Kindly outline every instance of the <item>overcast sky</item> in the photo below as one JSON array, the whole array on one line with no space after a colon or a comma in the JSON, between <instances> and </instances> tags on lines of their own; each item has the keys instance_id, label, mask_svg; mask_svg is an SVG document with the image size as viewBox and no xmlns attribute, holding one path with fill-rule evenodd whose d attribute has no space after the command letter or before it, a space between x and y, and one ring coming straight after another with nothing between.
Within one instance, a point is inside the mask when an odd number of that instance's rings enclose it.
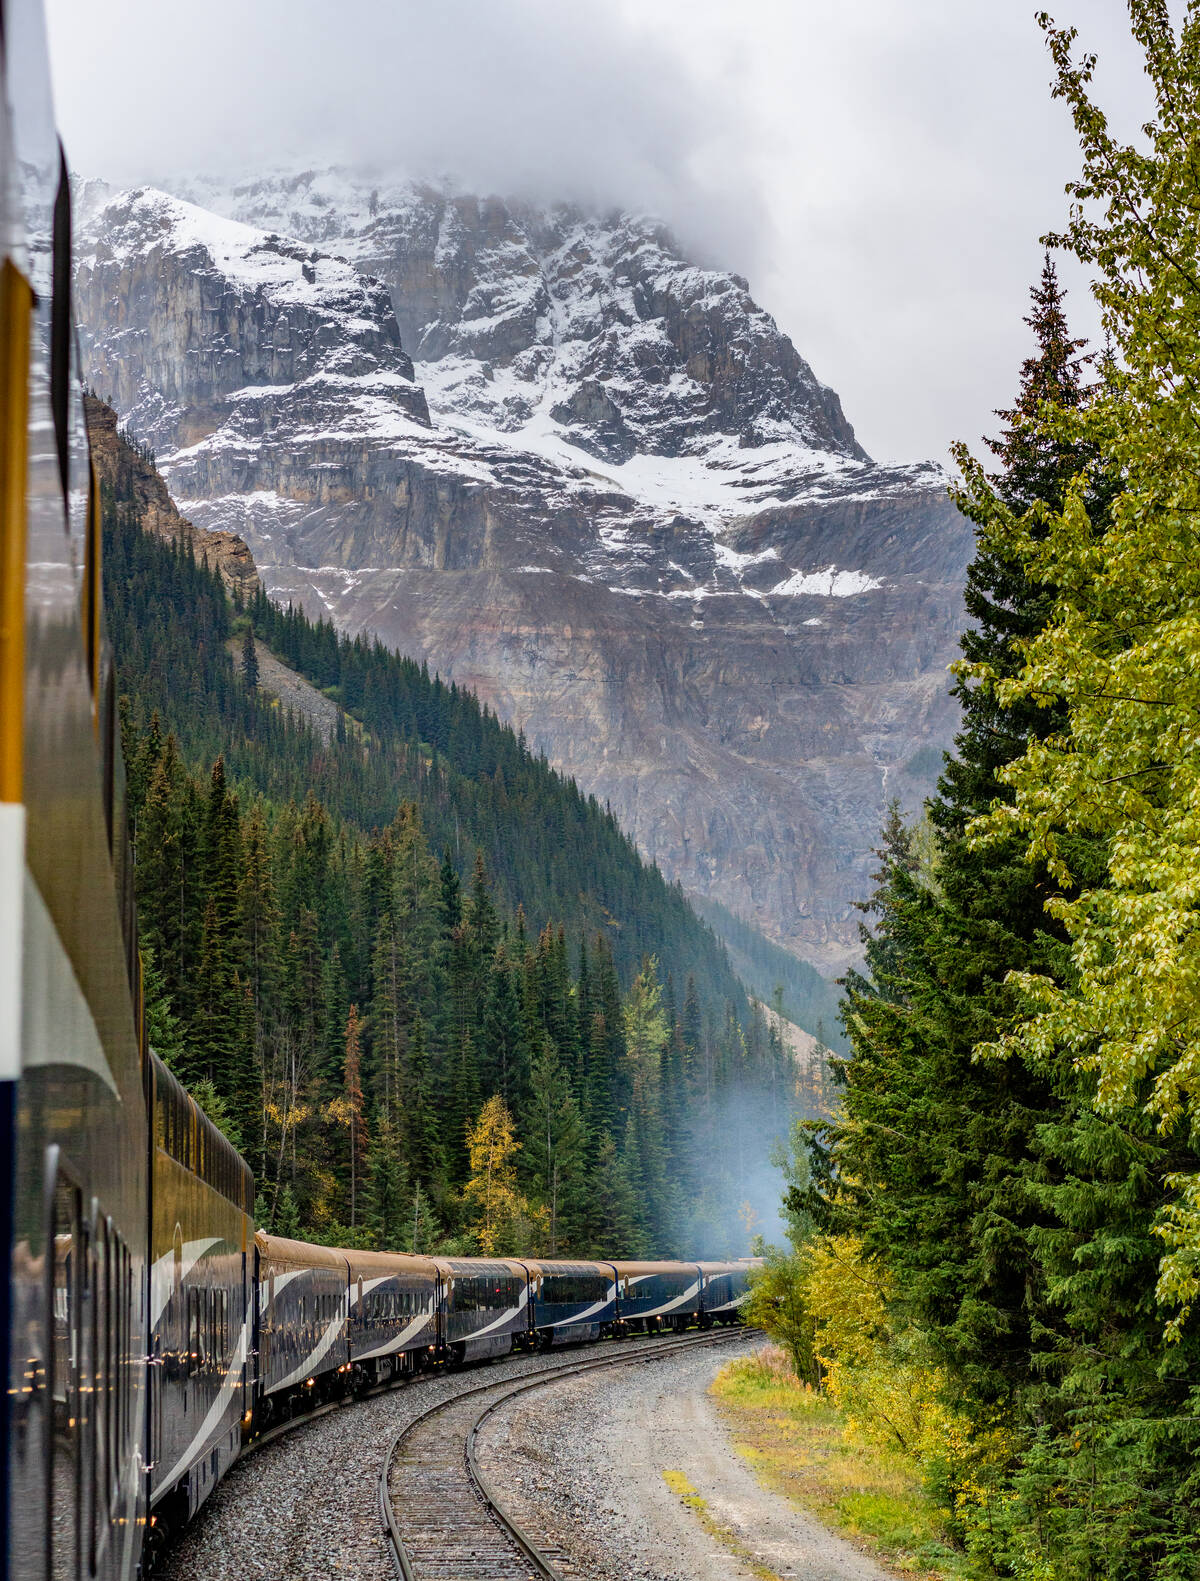
<instances>
[{"instance_id":1,"label":"overcast sky","mask_svg":"<svg viewBox=\"0 0 1200 1581\"><path fill-rule=\"evenodd\" d=\"M184 7L162 0L48 0L59 122L75 169L123 182L162 180L174 172L245 170L270 162L368 161L412 175L451 174L469 188L648 207L662 214L705 261L742 272L823 380L837 389L865 447L879 459L943 458L951 440L995 431L991 409L1009 402L1028 337L1021 320L1040 261L1039 235L1065 217L1064 183L1077 169L1077 153L1066 109L1049 97L1050 66L1031 0L237 0ZM1132 125L1148 111L1121 0L1040 0L1101 54L1100 93ZM1072 281L1077 321L1093 327L1083 282Z\"/></svg>"}]
</instances>

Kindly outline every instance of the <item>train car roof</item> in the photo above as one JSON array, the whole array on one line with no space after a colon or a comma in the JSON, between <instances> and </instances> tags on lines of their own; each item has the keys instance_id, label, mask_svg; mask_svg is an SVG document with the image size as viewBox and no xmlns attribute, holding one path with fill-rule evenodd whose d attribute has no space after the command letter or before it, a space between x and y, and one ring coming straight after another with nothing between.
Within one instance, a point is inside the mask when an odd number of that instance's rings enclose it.
<instances>
[{"instance_id":1,"label":"train car roof","mask_svg":"<svg viewBox=\"0 0 1200 1581\"><path fill-rule=\"evenodd\" d=\"M686 1271L696 1271L700 1265L695 1262L657 1261L615 1261L611 1264L621 1276L660 1273L665 1274Z\"/></svg>"},{"instance_id":2,"label":"train car roof","mask_svg":"<svg viewBox=\"0 0 1200 1581\"><path fill-rule=\"evenodd\" d=\"M505 1258L479 1259L439 1258L433 1259L441 1271L459 1275L483 1274L496 1273L501 1271L527 1275L527 1269L524 1262Z\"/></svg>"},{"instance_id":3,"label":"train car roof","mask_svg":"<svg viewBox=\"0 0 1200 1581\"><path fill-rule=\"evenodd\" d=\"M747 1272L761 1265L761 1259L740 1259L731 1261L702 1261L698 1265L703 1273L709 1274Z\"/></svg>"},{"instance_id":4,"label":"train car roof","mask_svg":"<svg viewBox=\"0 0 1200 1581\"><path fill-rule=\"evenodd\" d=\"M346 1254L338 1250L274 1235L259 1229L254 1237L261 1256L277 1261L297 1264L303 1267L314 1267L336 1269L345 1277L347 1272Z\"/></svg>"},{"instance_id":5,"label":"train car roof","mask_svg":"<svg viewBox=\"0 0 1200 1581\"><path fill-rule=\"evenodd\" d=\"M438 1263L435 1259L418 1255L365 1250L339 1249L337 1255L348 1263L352 1278L360 1274L375 1277L391 1275L398 1277L403 1275L436 1278L440 1270Z\"/></svg>"},{"instance_id":6,"label":"train car roof","mask_svg":"<svg viewBox=\"0 0 1200 1581\"><path fill-rule=\"evenodd\" d=\"M605 1262L588 1260L578 1260L532 1259L527 1258L520 1260L531 1274L561 1274L584 1273L600 1274L607 1278L611 1275L612 1265Z\"/></svg>"}]
</instances>

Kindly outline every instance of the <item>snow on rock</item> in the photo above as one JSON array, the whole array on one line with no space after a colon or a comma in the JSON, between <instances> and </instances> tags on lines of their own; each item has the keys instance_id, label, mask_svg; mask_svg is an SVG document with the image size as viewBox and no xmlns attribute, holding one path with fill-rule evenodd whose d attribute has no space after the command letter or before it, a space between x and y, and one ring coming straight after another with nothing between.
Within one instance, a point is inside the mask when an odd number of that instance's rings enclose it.
<instances>
[{"instance_id":1,"label":"snow on rock","mask_svg":"<svg viewBox=\"0 0 1200 1581\"><path fill-rule=\"evenodd\" d=\"M777 597L818 596L841 598L850 597L877 589L883 585L882 580L860 571L841 570L831 566L824 570L808 573L796 572L770 590Z\"/></svg>"},{"instance_id":2,"label":"snow on rock","mask_svg":"<svg viewBox=\"0 0 1200 1581\"><path fill-rule=\"evenodd\" d=\"M426 404L402 345L386 286L361 275L351 264L275 234L264 233L146 187L113 197L87 220L76 283L89 378L143 439L156 446L188 447L232 425L217 443L258 437L266 406L283 402L335 415L334 422L368 436L430 425ZM121 306L117 323L109 317L113 303Z\"/></svg>"},{"instance_id":3,"label":"snow on rock","mask_svg":"<svg viewBox=\"0 0 1200 1581\"><path fill-rule=\"evenodd\" d=\"M947 743L956 719L945 677L962 621L961 585L972 539L934 466L878 467L862 453L837 401L736 276L694 266L659 224L643 216L533 206L341 171L312 171L114 194L90 183L80 203L82 254L77 283L85 377L159 457L173 495L195 525L244 536L269 591L417 655L479 693L582 786L607 800L647 853L694 892L716 897L801 953L840 969L859 946L853 900L865 891L880 817L880 764L912 806L929 790L904 768L918 745Z\"/></svg>"}]
</instances>

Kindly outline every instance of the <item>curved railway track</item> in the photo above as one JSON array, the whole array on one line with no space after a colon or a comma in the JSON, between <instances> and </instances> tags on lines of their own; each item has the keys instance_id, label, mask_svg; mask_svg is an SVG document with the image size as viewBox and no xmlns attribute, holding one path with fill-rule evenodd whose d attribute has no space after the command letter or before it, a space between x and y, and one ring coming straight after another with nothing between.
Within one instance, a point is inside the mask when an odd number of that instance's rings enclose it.
<instances>
[{"instance_id":1,"label":"curved railway track","mask_svg":"<svg viewBox=\"0 0 1200 1581\"><path fill-rule=\"evenodd\" d=\"M568 1376L660 1359L679 1351L705 1347L748 1336L753 1330L737 1328L630 1346L617 1355L571 1361L517 1381L482 1383L428 1409L396 1434L384 1458L379 1485L380 1510L400 1581L571 1581L565 1554L550 1542L540 1544L505 1511L475 1457L478 1432L486 1418L515 1397Z\"/></svg>"}]
</instances>

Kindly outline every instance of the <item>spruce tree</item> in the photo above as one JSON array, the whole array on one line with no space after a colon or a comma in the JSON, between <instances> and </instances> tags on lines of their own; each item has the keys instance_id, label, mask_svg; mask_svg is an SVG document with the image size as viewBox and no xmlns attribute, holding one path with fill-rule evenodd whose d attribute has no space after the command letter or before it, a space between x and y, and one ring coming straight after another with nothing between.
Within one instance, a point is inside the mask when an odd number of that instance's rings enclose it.
<instances>
[{"instance_id":1,"label":"spruce tree","mask_svg":"<svg viewBox=\"0 0 1200 1581\"><path fill-rule=\"evenodd\" d=\"M243 639L241 659L241 665L243 681L248 690L253 691L258 688L260 676L259 664L252 622L247 622Z\"/></svg>"},{"instance_id":2,"label":"spruce tree","mask_svg":"<svg viewBox=\"0 0 1200 1581\"><path fill-rule=\"evenodd\" d=\"M1049 711L1005 705L998 684L1021 663L1014 644L1047 618L1052 592L1029 583L1020 563L986 533L968 573L967 606L977 625L962 638L967 659L990 664L994 679L958 684L964 720L929 814L936 834L932 859L924 862L893 821L885 837L879 888L872 904L880 926L866 945L871 978L850 977L845 1012L855 1057L845 1066L847 1120L839 1144L844 1170L873 1195L861 1222L869 1248L889 1258L915 1315L932 1337L963 1397L984 1413L1029 1378L1038 1312L1045 1314L1046 1285L1031 1238L1046 1216L1030 1189L1037 1128L1058 1115L1065 1100L1060 1074L1017 1062L979 1064L973 1050L1009 1023L1018 1005L1005 977L1014 970L1062 971L1062 945L1046 918L1047 874L1026 862L1020 841L981 854L968 842L969 821L1009 793L997 776L1033 732L1047 734L1062 724ZM1067 484L1092 458L1052 437L1044 410L1075 411L1087 398L1078 341L1069 335L1053 264L1047 259L1029 318L1038 346L1022 367L1019 396L993 449L1004 464L998 487L1014 512L1060 507Z\"/></svg>"},{"instance_id":3,"label":"spruce tree","mask_svg":"<svg viewBox=\"0 0 1200 1581\"><path fill-rule=\"evenodd\" d=\"M439 1114L433 1088L423 1019L417 1012L410 1030L405 1087L405 1124L406 1158L410 1175L429 1192L442 1179L444 1165Z\"/></svg>"},{"instance_id":4,"label":"spruce tree","mask_svg":"<svg viewBox=\"0 0 1200 1581\"><path fill-rule=\"evenodd\" d=\"M584 1122L558 1053L547 1041L533 1065L528 1106L523 1118L524 1164L533 1193L547 1209L547 1254L552 1257L580 1251L585 1236L583 1216L587 1188Z\"/></svg>"}]
</instances>

